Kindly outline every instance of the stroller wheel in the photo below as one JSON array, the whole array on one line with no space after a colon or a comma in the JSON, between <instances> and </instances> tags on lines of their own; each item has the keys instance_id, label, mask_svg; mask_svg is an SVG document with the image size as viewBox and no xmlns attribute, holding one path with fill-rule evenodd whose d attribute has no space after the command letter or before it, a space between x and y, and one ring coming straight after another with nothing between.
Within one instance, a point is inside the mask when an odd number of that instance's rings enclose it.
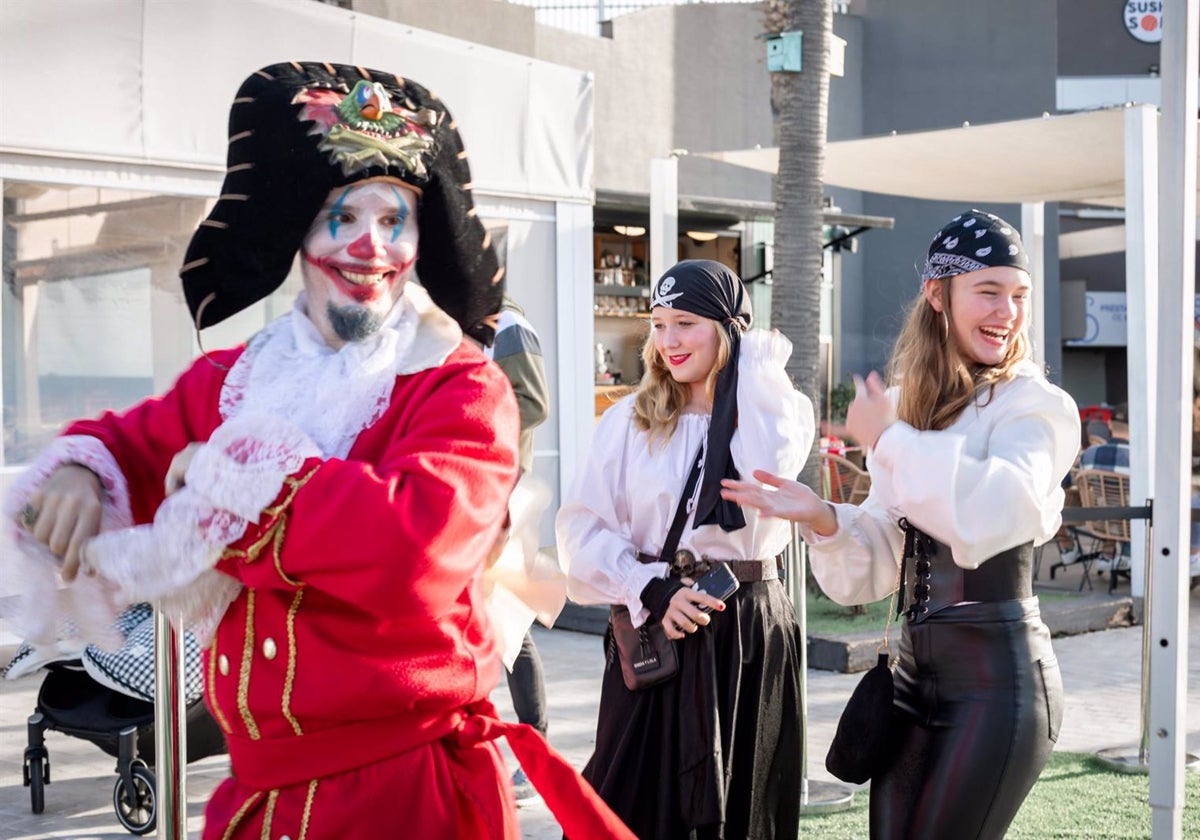
<instances>
[{"instance_id":1,"label":"stroller wheel","mask_svg":"<svg viewBox=\"0 0 1200 840\"><path fill-rule=\"evenodd\" d=\"M119 821L126 830L135 835L144 835L154 831L156 824L156 782L154 774L144 763L138 760L129 768L132 779L132 788L127 785L124 777L118 776L113 791L113 800L114 810Z\"/></svg>"},{"instance_id":2,"label":"stroller wheel","mask_svg":"<svg viewBox=\"0 0 1200 840\"><path fill-rule=\"evenodd\" d=\"M49 763L48 754L44 747L30 747L25 750L24 761L24 784L30 788L31 812L39 815L44 809L44 786L49 783Z\"/></svg>"}]
</instances>

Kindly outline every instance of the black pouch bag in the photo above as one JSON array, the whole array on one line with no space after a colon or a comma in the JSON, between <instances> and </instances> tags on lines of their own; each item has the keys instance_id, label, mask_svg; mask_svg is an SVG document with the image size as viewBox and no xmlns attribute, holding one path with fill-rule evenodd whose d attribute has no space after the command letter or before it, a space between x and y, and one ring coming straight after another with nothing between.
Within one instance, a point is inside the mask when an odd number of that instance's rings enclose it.
<instances>
[{"instance_id":1,"label":"black pouch bag","mask_svg":"<svg viewBox=\"0 0 1200 840\"><path fill-rule=\"evenodd\" d=\"M826 769L837 778L848 783L863 784L883 771L892 758L896 746L893 703L895 690L889 659L888 637L893 616L897 609L897 599L902 609L904 600L903 587L908 563L915 550L914 539L915 531L910 529L905 519L900 522L906 536L897 582L888 611L888 619L876 665L867 672L852 693L840 718L825 761Z\"/></svg>"},{"instance_id":2,"label":"black pouch bag","mask_svg":"<svg viewBox=\"0 0 1200 840\"><path fill-rule=\"evenodd\" d=\"M892 724L894 687L888 652L881 652L876 665L868 670L851 695L840 718L825 761L826 769L837 778L848 783L863 784L876 775L890 758L894 728Z\"/></svg>"},{"instance_id":3,"label":"black pouch bag","mask_svg":"<svg viewBox=\"0 0 1200 840\"><path fill-rule=\"evenodd\" d=\"M678 659L674 644L667 636L660 622L648 621L638 628L633 628L627 607L613 604L610 609L610 622L625 685L631 691L636 691L656 685L674 677L678 670Z\"/></svg>"},{"instance_id":4,"label":"black pouch bag","mask_svg":"<svg viewBox=\"0 0 1200 840\"><path fill-rule=\"evenodd\" d=\"M633 627L628 609L621 605L611 605L610 610L610 624L625 685L631 691L638 691L661 683L674 677L678 670L678 658L674 642L668 638L660 621L652 619L645 622L638 628ZM702 467L702 449L687 480L660 556L664 562L670 562L676 550L688 512L687 503L694 489Z\"/></svg>"}]
</instances>

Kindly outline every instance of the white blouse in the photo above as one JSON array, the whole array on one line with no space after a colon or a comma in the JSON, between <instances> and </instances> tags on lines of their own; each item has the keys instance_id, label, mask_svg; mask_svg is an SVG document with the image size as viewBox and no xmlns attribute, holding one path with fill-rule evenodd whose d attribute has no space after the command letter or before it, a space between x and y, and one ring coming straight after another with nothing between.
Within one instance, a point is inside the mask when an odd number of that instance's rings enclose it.
<instances>
[{"instance_id":1,"label":"white blouse","mask_svg":"<svg viewBox=\"0 0 1200 840\"><path fill-rule=\"evenodd\" d=\"M640 600L640 592L653 577L667 577L667 563L639 563L637 553L660 554L685 483L709 429L710 415L683 414L671 439L652 443L648 434L634 425L632 394L608 409L598 423L586 461L556 517L558 556L568 572L568 595L580 604L625 604L636 627L649 616ZM731 441L733 464L747 479L755 468L795 476L804 464L815 436L812 402L793 387L783 366L791 353L791 343L780 334L755 329L742 336L738 375L738 424ZM717 559L766 559L782 551L790 539L790 523L776 519L760 519L755 509L743 508L747 526L728 533L715 524L693 528L690 511L696 499L694 494L679 546Z\"/></svg>"},{"instance_id":2,"label":"white blouse","mask_svg":"<svg viewBox=\"0 0 1200 840\"><path fill-rule=\"evenodd\" d=\"M872 483L870 493L861 506L834 504L839 530L831 537L820 537L802 526L801 534L809 545L812 570L824 593L841 604L869 603L887 596L895 586L903 540L897 521L902 517L949 547L955 564L972 570L994 555L1027 542L1044 543L1059 529L1064 498L1061 482L1071 468L1080 444L1080 421L1077 407L1070 395L1048 382L1032 362L1020 364L1014 378L997 386L990 402L969 406L952 425L941 431L918 431L903 421L894 422L880 437L868 460Z\"/></svg>"}]
</instances>

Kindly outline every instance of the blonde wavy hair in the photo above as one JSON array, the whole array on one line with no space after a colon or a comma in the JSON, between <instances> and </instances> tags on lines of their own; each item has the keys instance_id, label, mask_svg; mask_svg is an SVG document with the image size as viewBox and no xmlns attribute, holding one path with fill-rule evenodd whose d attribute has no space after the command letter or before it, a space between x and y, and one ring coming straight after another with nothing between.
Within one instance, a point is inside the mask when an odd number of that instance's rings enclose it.
<instances>
[{"instance_id":1,"label":"blonde wavy hair","mask_svg":"<svg viewBox=\"0 0 1200 840\"><path fill-rule=\"evenodd\" d=\"M645 372L637 388L634 404L634 424L640 429L649 433L652 442L664 442L670 439L676 429L679 417L687 403L690 395L690 386L675 381L662 357L655 348L652 328L643 344L641 352ZM731 343L726 332L716 320L704 319L710 322L718 337L718 345L715 363L706 380L705 389L709 402L713 401L718 375L729 361L732 353Z\"/></svg>"},{"instance_id":2,"label":"blonde wavy hair","mask_svg":"<svg viewBox=\"0 0 1200 840\"><path fill-rule=\"evenodd\" d=\"M1012 378L1017 364L1031 357L1031 346L1027 332L1028 320L1013 340L1003 361L994 366L982 365L969 360L958 345L950 319L951 277L939 279L945 317L935 310L922 293L912 303L888 365L888 384L899 386L898 417L918 430L941 430L952 424L966 407L974 402L983 390L987 389L987 403L991 399L995 386Z\"/></svg>"}]
</instances>

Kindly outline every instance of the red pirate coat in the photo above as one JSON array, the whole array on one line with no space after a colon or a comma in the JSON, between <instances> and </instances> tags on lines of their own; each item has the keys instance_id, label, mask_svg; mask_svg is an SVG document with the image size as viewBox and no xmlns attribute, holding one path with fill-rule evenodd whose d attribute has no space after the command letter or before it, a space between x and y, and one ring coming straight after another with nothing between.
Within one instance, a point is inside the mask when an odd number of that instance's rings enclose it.
<instances>
[{"instance_id":1,"label":"red pirate coat","mask_svg":"<svg viewBox=\"0 0 1200 840\"><path fill-rule=\"evenodd\" d=\"M517 471L518 412L505 376L465 342L442 365L396 379L389 406L380 419L360 433L345 459L308 458L286 481L274 502L223 555L217 568L244 584L221 621L206 659L207 701L229 744L234 777L210 805L210 828L241 822L256 837L270 820L303 815L310 837L323 836L317 825L338 823L347 837L346 803L371 796L362 788L343 800L333 795L338 775L378 764L368 775L386 786L399 825L411 830L415 814L402 806L407 798L419 813L453 821L429 826L454 833L454 826L485 826L494 837L515 829L515 818L504 799L502 763L489 741L458 748L446 740L496 683L500 668L477 586L485 555L495 539ZM111 453L126 478L134 522L150 522L164 497L163 480L172 457L192 441L205 441L222 422L217 406L226 371L201 358L165 396L147 400L126 413L73 424L66 434L95 437ZM228 369L241 353L237 350L214 354L213 360ZM377 832L386 814L362 815ZM430 808L430 796L449 808Z\"/></svg>"}]
</instances>

